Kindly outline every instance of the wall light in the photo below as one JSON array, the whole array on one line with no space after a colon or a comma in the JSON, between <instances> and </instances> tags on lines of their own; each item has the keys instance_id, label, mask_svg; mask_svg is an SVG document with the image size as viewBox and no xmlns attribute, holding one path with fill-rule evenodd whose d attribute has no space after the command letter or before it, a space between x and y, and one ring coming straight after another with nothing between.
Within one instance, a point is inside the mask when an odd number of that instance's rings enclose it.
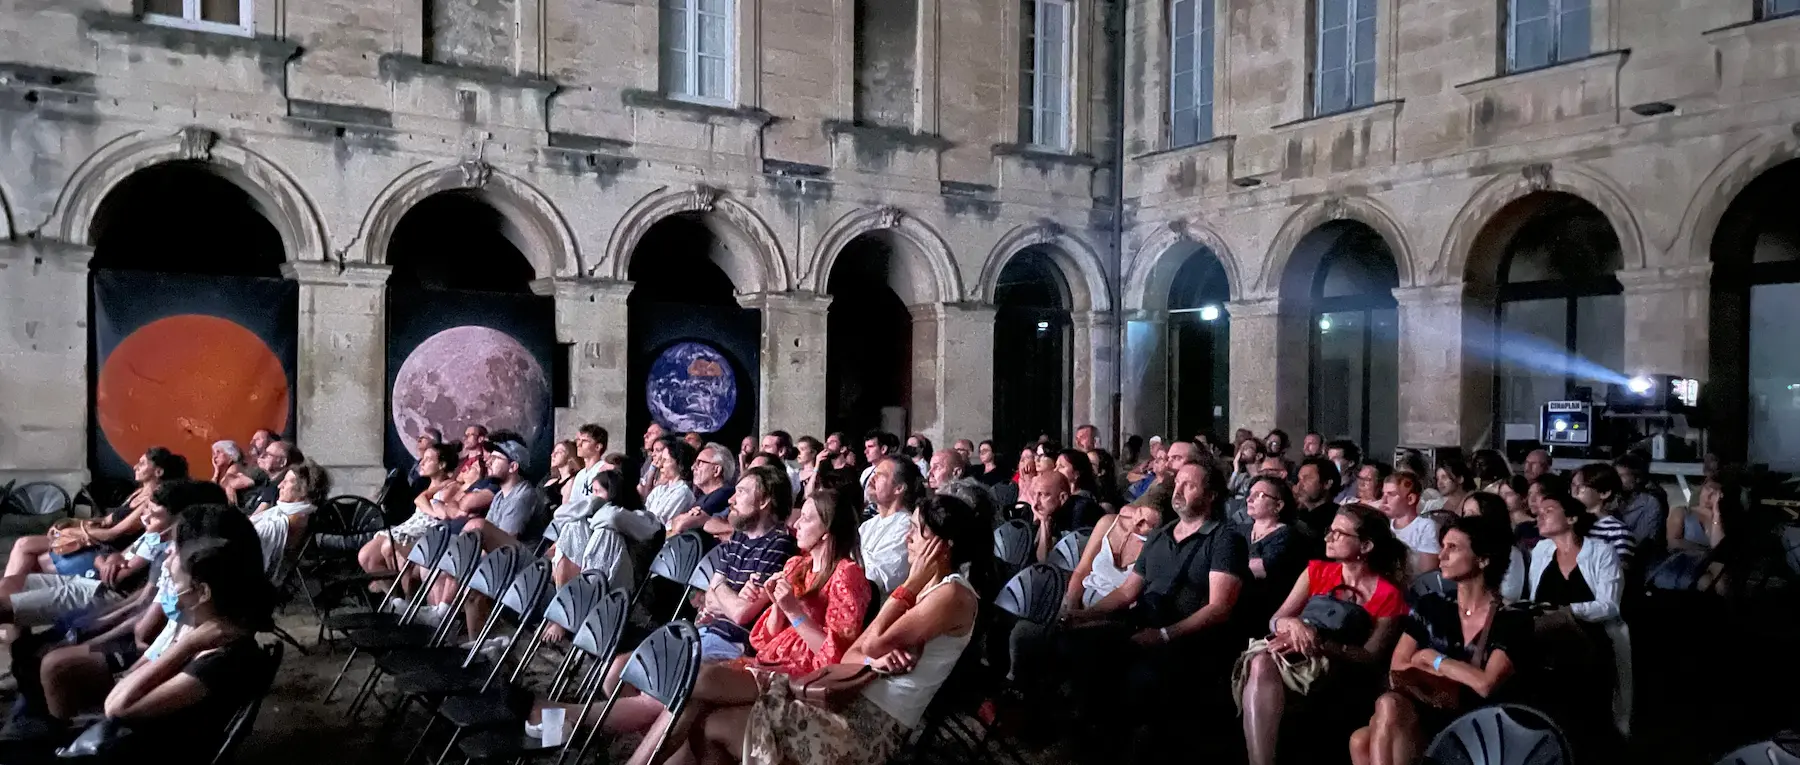
<instances>
[{"instance_id":1,"label":"wall light","mask_svg":"<svg viewBox=\"0 0 1800 765\"><path fill-rule=\"evenodd\" d=\"M1048 330L1051 324L1047 321L1039 321L1036 326L1037 330L1041 332Z\"/></svg>"},{"instance_id":2,"label":"wall light","mask_svg":"<svg viewBox=\"0 0 1800 765\"><path fill-rule=\"evenodd\" d=\"M1207 305L1200 308L1199 315L1202 321L1210 322L1217 321L1221 316L1221 309L1216 305Z\"/></svg>"},{"instance_id":3,"label":"wall light","mask_svg":"<svg viewBox=\"0 0 1800 765\"><path fill-rule=\"evenodd\" d=\"M1319 329L1322 331L1328 331L1332 328L1333 324L1329 317L1321 317L1319 321Z\"/></svg>"}]
</instances>

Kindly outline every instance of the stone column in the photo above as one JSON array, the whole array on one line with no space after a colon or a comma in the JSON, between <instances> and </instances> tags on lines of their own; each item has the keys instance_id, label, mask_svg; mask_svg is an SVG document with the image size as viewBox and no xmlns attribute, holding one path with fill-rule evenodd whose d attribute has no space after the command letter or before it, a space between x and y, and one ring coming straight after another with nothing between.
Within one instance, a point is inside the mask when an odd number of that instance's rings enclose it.
<instances>
[{"instance_id":1,"label":"stone column","mask_svg":"<svg viewBox=\"0 0 1800 765\"><path fill-rule=\"evenodd\" d=\"M385 284L391 268L384 265L340 265L328 262L292 262L282 265L283 277L299 282L296 357L296 440L309 459L331 470L334 492L372 496L381 486L385 473L385 438L387 426Z\"/></svg>"},{"instance_id":2,"label":"stone column","mask_svg":"<svg viewBox=\"0 0 1800 765\"><path fill-rule=\"evenodd\" d=\"M914 317L912 408L909 417L911 428L923 433L939 446L949 445L957 438L985 439L993 429L993 356L995 308L990 305L971 303L936 303L910 307Z\"/></svg>"},{"instance_id":3,"label":"stone column","mask_svg":"<svg viewBox=\"0 0 1800 765\"><path fill-rule=\"evenodd\" d=\"M1710 281L1712 268L1710 262L1689 265L1619 271L1618 277L1624 288L1624 373L1628 375L1647 374L1671 374L1704 380L1708 377L1711 297Z\"/></svg>"},{"instance_id":4,"label":"stone column","mask_svg":"<svg viewBox=\"0 0 1800 765\"><path fill-rule=\"evenodd\" d=\"M1308 370L1310 362L1308 316L1296 306L1284 305L1279 298L1270 297L1229 302L1227 308L1231 321L1229 372L1230 376L1231 423L1218 429L1228 432L1246 426L1259 434L1277 426L1294 434L1306 432L1308 423Z\"/></svg>"},{"instance_id":5,"label":"stone column","mask_svg":"<svg viewBox=\"0 0 1800 765\"><path fill-rule=\"evenodd\" d=\"M1103 443L1116 445L1118 441L1113 405L1113 397L1118 379L1116 375L1119 345L1117 320L1113 313L1086 311L1072 314L1072 383L1070 387L1072 421L1065 430L1072 442L1074 429L1085 424L1096 425Z\"/></svg>"},{"instance_id":6,"label":"stone column","mask_svg":"<svg viewBox=\"0 0 1800 765\"><path fill-rule=\"evenodd\" d=\"M1168 435L1168 352L1168 324L1166 314L1152 317L1134 318L1126 320L1122 358L1123 373L1121 377L1121 417L1124 433L1142 435L1146 440L1153 435Z\"/></svg>"},{"instance_id":7,"label":"stone column","mask_svg":"<svg viewBox=\"0 0 1800 765\"><path fill-rule=\"evenodd\" d=\"M555 410L556 437L570 439L581 424L593 422L606 429L609 436L608 451L621 451L633 441L626 434L628 351L628 300L632 287L629 282L577 277L562 277L535 280L530 287L535 293L553 298L557 341L569 345L569 405Z\"/></svg>"},{"instance_id":8,"label":"stone column","mask_svg":"<svg viewBox=\"0 0 1800 765\"><path fill-rule=\"evenodd\" d=\"M1491 302L1473 300L1466 295L1465 284L1398 288L1393 291L1398 302L1399 360L1398 435L1401 443L1474 448L1492 443L1491 426L1493 419L1493 370L1491 354L1480 351L1492 344L1492 323L1481 318L1493 315Z\"/></svg>"},{"instance_id":9,"label":"stone column","mask_svg":"<svg viewBox=\"0 0 1800 765\"><path fill-rule=\"evenodd\" d=\"M87 275L93 249L41 240L0 241L0 343L0 467L0 481L53 480L72 492L86 482L89 392L87 307L89 300Z\"/></svg>"},{"instance_id":10,"label":"stone column","mask_svg":"<svg viewBox=\"0 0 1800 765\"><path fill-rule=\"evenodd\" d=\"M742 306L761 310L760 371L757 405L759 434L782 428L796 436L810 434L823 439L826 427L825 415L828 393L826 386L827 340L827 311L832 298L808 292L754 293L738 297Z\"/></svg>"}]
</instances>

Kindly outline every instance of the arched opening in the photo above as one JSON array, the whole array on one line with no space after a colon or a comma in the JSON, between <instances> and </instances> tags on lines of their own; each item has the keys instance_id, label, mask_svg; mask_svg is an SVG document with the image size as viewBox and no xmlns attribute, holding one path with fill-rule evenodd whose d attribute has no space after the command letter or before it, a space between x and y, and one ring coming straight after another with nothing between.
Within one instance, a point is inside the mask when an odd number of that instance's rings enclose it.
<instances>
[{"instance_id":1,"label":"arched opening","mask_svg":"<svg viewBox=\"0 0 1800 765\"><path fill-rule=\"evenodd\" d=\"M1368 455L1390 455L1398 440L1398 333L1397 302L1392 291L1399 283L1395 256L1387 242L1373 229L1360 222L1339 219L1320 226L1301 240L1294 256L1316 264L1307 287L1310 300L1309 428L1330 438L1343 438L1358 443Z\"/></svg>"},{"instance_id":2,"label":"arched opening","mask_svg":"<svg viewBox=\"0 0 1800 765\"><path fill-rule=\"evenodd\" d=\"M909 430L909 414L912 408L913 318L901 295L911 293L907 270L891 233L879 232L861 235L850 242L833 262L826 286L832 299L827 314L827 428L857 438L874 427L902 434Z\"/></svg>"},{"instance_id":3,"label":"arched opening","mask_svg":"<svg viewBox=\"0 0 1800 765\"><path fill-rule=\"evenodd\" d=\"M1800 161L1795 159L1765 172L1740 192L1723 215L1712 243L1713 272L1710 383L1706 395L1712 448L1721 458L1765 465L1779 472L1800 472L1800 358L1794 354L1793 328L1800 325L1800 219L1793 216L1792 201L1800 196Z\"/></svg>"},{"instance_id":4,"label":"arched opening","mask_svg":"<svg viewBox=\"0 0 1800 765\"><path fill-rule=\"evenodd\" d=\"M1229 281L1221 261L1208 249L1196 246L1184 258L1169 287L1166 350L1168 400L1166 418L1168 431L1182 437L1193 437L1201 433L1217 434L1229 429L1229 315L1224 305L1229 299Z\"/></svg>"},{"instance_id":5,"label":"arched opening","mask_svg":"<svg viewBox=\"0 0 1800 765\"><path fill-rule=\"evenodd\" d=\"M228 439L246 443L257 428L292 430L297 288L279 274L285 257L281 235L256 198L206 162L172 162L145 168L125 178L99 203L89 236L96 246L90 268L89 365L91 378L89 466L97 478L130 480L132 463L150 446L165 446L185 456L197 472L207 470L212 442Z\"/></svg>"},{"instance_id":6,"label":"arched opening","mask_svg":"<svg viewBox=\"0 0 1800 765\"><path fill-rule=\"evenodd\" d=\"M1490 273L1472 274L1471 282L1495 285L1495 329L1491 345L1495 388L1492 444L1520 457L1538 446L1541 410L1546 401L1571 399L1577 388L1593 388L1615 378L1624 361L1624 301L1617 273L1623 266L1619 237L1601 210L1575 195L1559 192L1542 192L1525 196L1504 207L1478 236L1474 261L1495 264Z\"/></svg>"},{"instance_id":7,"label":"arched opening","mask_svg":"<svg viewBox=\"0 0 1800 765\"><path fill-rule=\"evenodd\" d=\"M536 273L517 225L476 191L454 190L435 193L408 209L396 223L385 255L391 270L387 292L388 467L406 468L416 459L417 437L428 428L438 428L447 439L459 438L463 429L472 425L520 433L532 451L534 465L546 465L551 445L553 407L565 397L566 362L556 343L553 299L534 294L530 288Z\"/></svg>"},{"instance_id":8,"label":"arched opening","mask_svg":"<svg viewBox=\"0 0 1800 765\"><path fill-rule=\"evenodd\" d=\"M993 358L994 397L993 436L1005 453L1011 453L1047 433L1066 443L1071 420L1072 330L1067 281L1050 254L1035 246L1013 255L999 273L995 291L996 310Z\"/></svg>"},{"instance_id":9,"label":"arched opening","mask_svg":"<svg viewBox=\"0 0 1800 765\"><path fill-rule=\"evenodd\" d=\"M627 275L634 285L629 301L628 319L630 343L627 428L640 433L652 420L672 432L700 432L709 439L733 444L756 429L760 330L759 311L742 309L735 300L736 288L724 265L735 262L731 242L717 234L703 214L689 211L661 219L645 232L632 254Z\"/></svg>"}]
</instances>

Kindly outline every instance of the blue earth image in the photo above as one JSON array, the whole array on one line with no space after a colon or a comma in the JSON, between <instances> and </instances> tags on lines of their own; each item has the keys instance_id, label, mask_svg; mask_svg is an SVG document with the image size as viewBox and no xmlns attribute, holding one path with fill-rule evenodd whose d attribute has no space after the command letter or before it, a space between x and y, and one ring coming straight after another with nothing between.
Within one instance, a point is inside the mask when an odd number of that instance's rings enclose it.
<instances>
[{"instance_id":1,"label":"blue earth image","mask_svg":"<svg viewBox=\"0 0 1800 765\"><path fill-rule=\"evenodd\" d=\"M723 428L735 410L738 392L732 365L726 357L713 346L701 342L685 341L670 346L661 352L652 364L646 384L646 400L653 419L669 431L712 433Z\"/></svg>"}]
</instances>

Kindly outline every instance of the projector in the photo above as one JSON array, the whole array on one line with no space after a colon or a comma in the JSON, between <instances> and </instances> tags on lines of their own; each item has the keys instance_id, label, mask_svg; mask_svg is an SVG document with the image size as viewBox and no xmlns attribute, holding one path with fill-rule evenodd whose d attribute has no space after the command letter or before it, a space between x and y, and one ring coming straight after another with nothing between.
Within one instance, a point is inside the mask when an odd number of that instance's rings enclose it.
<instances>
[{"instance_id":1,"label":"projector","mask_svg":"<svg viewBox=\"0 0 1800 765\"><path fill-rule=\"evenodd\" d=\"M1586 447L1592 444L1592 403L1584 401L1551 401L1545 403L1542 408L1540 441L1546 446Z\"/></svg>"},{"instance_id":2,"label":"projector","mask_svg":"<svg viewBox=\"0 0 1800 765\"><path fill-rule=\"evenodd\" d=\"M1669 414L1684 413L1698 407L1700 382L1696 379L1662 374L1637 376L1621 384L1616 382L1609 387L1607 398L1608 412L1614 414Z\"/></svg>"}]
</instances>

